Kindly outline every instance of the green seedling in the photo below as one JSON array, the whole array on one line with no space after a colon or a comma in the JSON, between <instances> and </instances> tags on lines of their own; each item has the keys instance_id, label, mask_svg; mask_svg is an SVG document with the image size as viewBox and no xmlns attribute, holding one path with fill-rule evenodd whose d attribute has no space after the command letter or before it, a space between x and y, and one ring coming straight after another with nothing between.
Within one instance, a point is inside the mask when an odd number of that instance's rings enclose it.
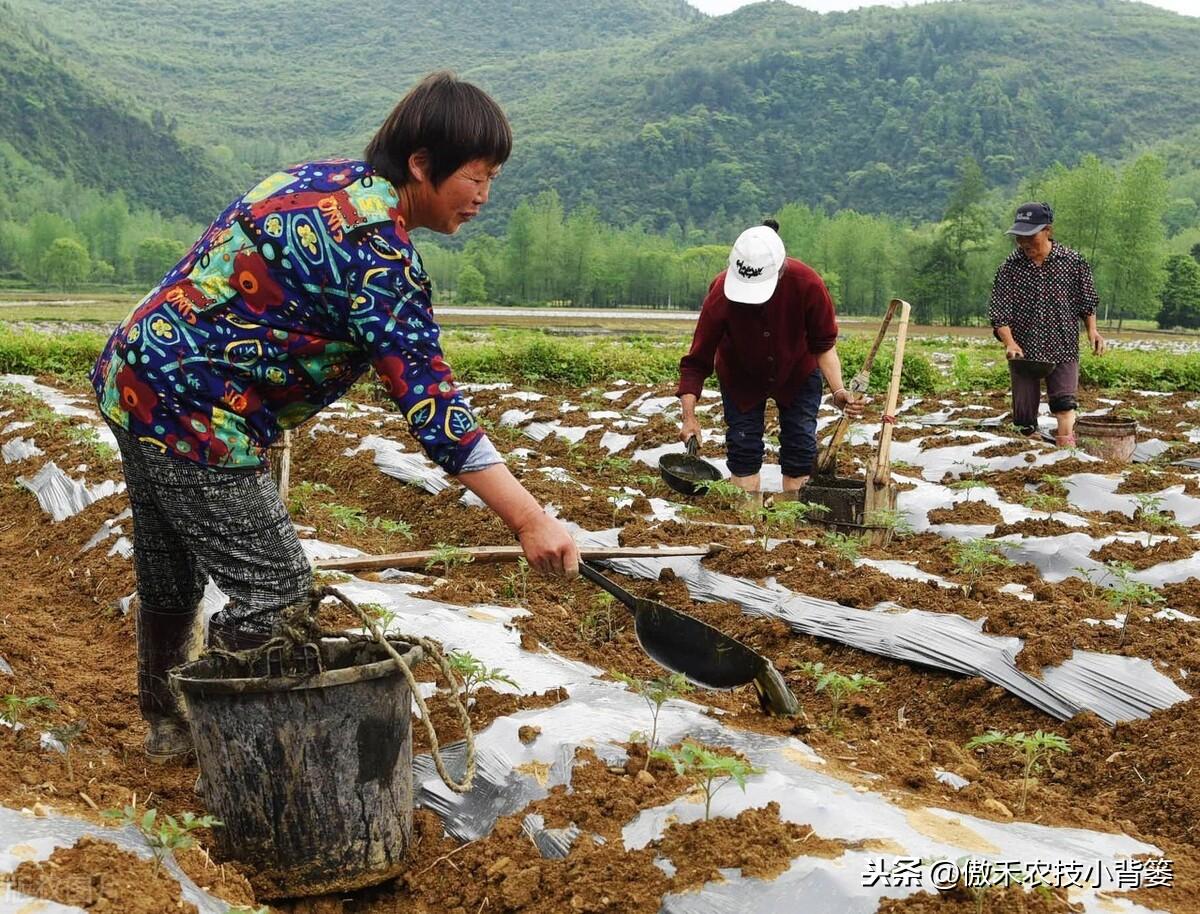
<instances>
[{"instance_id":1,"label":"green seedling","mask_svg":"<svg viewBox=\"0 0 1200 914\"><path fill-rule=\"evenodd\" d=\"M1135 496L1138 507L1135 512L1135 517L1151 530L1147 533L1146 546L1151 546L1153 532L1163 533L1180 530L1181 526L1173 515L1161 511L1164 501L1161 497L1146 493Z\"/></svg>"},{"instance_id":2,"label":"green seedling","mask_svg":"<svg viewBox=\"0 0 1200 914\"><path fill-rule=\"evenodd\" d=\"M69 440L82 448L91 460L103 463L116 459L118 453L113 447L102 441L96 428L86 425L71 425L66 428L66 435Z\"/></svg>"},{"instance_id":3,"label":"green seedling","mask_svg":"<svg viewBox=\"0 0 1200 914\"><path fill-rule=\"evenodd\" d=\"M879 527L891 530L893 535L900 538L912 535L915 531L904 513L895 509L879 509L866 515L864 522L867 526Z\"/></svg>"},{"instance_id":4,"label":"green seedling","mask_svg":"<svg viewBox=\"0 0 1200 914\"><path fill-rule=\"evenodd\" d=\"M371 602L357 604L359 608L367 615L382 629L386 631L391 624L396 620L397 616L392 610L383 604Z\"/></svg>"},{"instance_id":5,"label":"green seedling","mask_svg":"<svg viewBox=\"0 0 1200 914\"><path fill-rule=\"evenodd\" d=\"M875 679L860 673L845 675L833 670L827 670L822 662L802 664L801 669L815 680L815 691L828 693L831 703L831 713L828 724L829 730L838 731L841 725L840 713L846 699L849 695L861 693L869 688L881 688L884 684Z\"/></svg>"},{"instance_id":6,"label":"green seedling","mask_svg":"<svg viewBox=\"0 0 1200 914\"><path fill-rule=\"evenodd\" d=\"M1089 593L1092 598L1096 598L1099 594L1099 586L1097 578L1097 572L1093 569L1088 568L1081 566L1075 566L1072 570L1083 580L1087 582L1089 586Z\"/></svg>"},{"instance_id":7,"label":"green seedling","mask_svg":"<svg viewBox=\"0 0 1200 914\"><path fill-rule=\"evenodd\" d=\"M466 550L454 545L439 542L434 544L431 557L425 563L426 570L431 570L441 565L444 577L449 577L450 573L453 568L473 562L475 557Z\"/></svg>"},{"instance_id":8,"label":"green seedling","mask_svg":"<svg viewBox=\"0 0 1200 914\"><path fill-rule=\"evenodd\" d=\"M0 721L6 722L16 734L22 721L29 711L37 709L52 710L57 708L56 702L51 698L43 696L20 697L11 693L0 699Z\"/></svg>"},{"instance_id":9,"label":"green seedling","mask_svg":"<svg viewBox=\"0 0 1200 914\"><path fill-rule=\"evenodd\" d=\"M289 494L289 510L294 514L303 513L308 507L317 494L333 495L334 491L331 486L321 483L316 483L305 480L290 487Z\"/></svg>"},{"instance_id":10,"label":"green seedling","mask_svg":"<svg viewBox=\"0 0 1200 914\"><path fill-rule=\"evenodd\" d=\"M615 598L607 593L599 593L593 599L587 611L582 614L579 624L580 640L590 644L606 644L612 641L624 630L624 626L618 626L614 617Z\"/></svg>"},{"instance_id":11,"label":"green seedling","mask_svg":"<svg viewBox=\"0 0 1200 914\"><path fill-rule=\"evenodd\" d=\"M393 520L379 517L375 517L370 524L371 528L379 531L390 537L393 536L400 536L408 541L412 541L414 537L414 533L410 524L404 521Z\"/></svg>"},{"instance_id":12,"label":"green seedling","mask_svg":"<svg viewBox=\"0 0 1200 914\"><path fill-rule=\"evenodd\" d=\"M74 777L72 752L73 744L86 729L86 721L76 721L72 723L51 728L47 731L51 737L61 743L64 748L64 758L67 768L68 778L73 781Z\"/></svg>"},{"instance_id":13,"label":"green seedling","mask_svg":"<svg viewBox=\"0 0 1200 914\"><path fill-rule=\"evenodd\" d=\"M697 481L696 488L705 496L721 503L728 507L738 504L744 496L744 490L725 478L716 480Z\"/></svg>"},{"instance_id":14,"label":"green seedling","mask_svg":"<svg viewBox=\"0 0 1200 914\"><path fill-rule=\"evenodd\" d=\"M684 525L688 526L691 521L705 513L703 508L699 506L690 504L679 504L674 506L676 512L683 520Z\"/></svg>"},{"instance_id":15,"label":"green seedling","mask_svg":"<svg viewBox=\"0 0 1200 914\"><path fill-rule=\"evenodd\" d=\"M694 687L681 673L674 673L649 680L645 680L610 670L610 675L627 686L642 697L650 708L652 719L652 727L647 743L650 753L656 748L657 730L659 715L663 704L667 701L694 691Z\"/></svg>"},{"instance_id":16,"label":"green seedling","mask_svg":"<svg viewBox=\"0 0 1200 914\"><path fill-rule=\"evenodd\" d=\"M972 478L965 478L956 481L950 484L949 488L960 491L967 491L966 501L971 502L973 491L989 488L989 484L980 479Z\"/></svg>"},{"instance_id":17,"label":"green seedling","mask_svg":"<svg viewBox=\"0 0 1200 914\"><path fill-rule=\"evenodd\" d=\"M352 576L343 572L318 569L313 572L313 582L315 586L321 586L342 584L347 583L353 580Z\"/></svg>"},{"instance_id":18,"label":"green seedling","mask_svg":"<svg viewBox=\"0 0 1200 914\"><path fill-rule=\"evenodd\" d=\"M489 668L467 651L461 652L452 652L446 656L451 667L461 680L463 685L463 698L468 701L473 698L477 687L490 683L504 683L518 689L519 685L499 668Z\"/></svg>"},{"instance_id":19,"label":"green seedling","mask_svg":"<svg viewBox=\"0 0 1200 914\"><path fill-rule=\"evenodd\" d=\"M970 585L975 585L990 568L1010 567L1014 563L1003 554L999 545L989 540L975 539L956 541L950 545L955 567L957 571L967 577Z\"/></svg>"},{"instance_id":20,"label":"green seedling","mask_svg":"<svg viewBox=\"0 0 1200 914\"><path fill-rule=\"evenodd\" d=\"M991 730L988 733L976 736L966 743L965 748L969 750L980 749L999 745L1011 750L1023 765L1023 775L1021 796L1018 812L1023 813L1025 809L1028 791L1033 774L1040 770L1040 763L1055 753L1067 754L1071 752L1068 740L1056 734L1038 730L1031 734L1020 732L1010 735L1003 731Z\"/></svg>"},{"instance_id":21,"label":"green seedling","mask_svg":"<svg viewBox=\"0 0 1200 914\"><path fill-rule=\"evenodd\" d=\"M1133 566L1126 562L1114 562L1105 565L1114 582L1106 594L1106 599L1115 611L1124 613L1121 629L1119 646L1123 646L1126 640L1129 621L1134 612L1142 608L1149 609L1166 602L1164 598L1153 586L1132 579L1134 571Z\"/></svg>"},{"instance_id":22,"label":"green seedling","mask_svg":"<svg viewBox=\"0 0 1200 914\"><path fill-rule=\"evenodd\" d=\"M188 849L196 845L194 832L201 829L217 827L224 823L210 815L198 816L188 811L177 818L170 815L159 817L157 809L151 808L139 813L135 805L128 805L121 809L110 809L102 812L103 817L116 820L122 825L131 825L141 832L153 854L156 873L167 856L177 850Z\"/></svg>"},{"instance_id":23,"label":"green seedling","mask_svg":"<svg viewBox=\"0 0 1200 914\"><path fill-rule=\"evenodd\" d=\"M828 512L829 508L822 504L793 501L780 501L758 509L757 517L762 529L762 548L767 549L770 534L773 530L782 533L785 529L793 531L804 524L811 518Z\"/></svg>"},{"instance_id":24,"label":"green seedling","mask_svg":"<svg viewBox=\"0 0 1200 914\"><path fill-rule=\"evenodd\" d=\"M831 550L843 564L852 565L861 557L861 540L857 537L832 531L824 533L821 539L821 545Z\"/></svg>"},{"instance_id":25,"label":"green seedling","mask_svg":"<svg viewBox=\"0 0 1200 914\"><path fill-rule=\"evenodd\" d=\"M650 489L654 489L659 487L664 484L659 476L651 475L637 475L633 480L636 486L644 491Z\"/></svg>"},{"instance_id":26,"label":"green seedling","mask_svg":"<svg viewBox=\"0 0 1200 914\"><path fill-rule=\"evenodd\" d=\"M529 565L526 559L519 557L517 561L516 568L512 571L505 573L502 577L501 595L509 599L525 602L527 597L529 570Z\"/></svg>"},{"instance_id":27,"label":"green seedling","mask_svg":"<svg viewBox=\"0 0 1200 914\"><path fill-rule=\"evenodd\" d=\"M1030 493L1021 503L1027 508L1034 511L1040 511L1046 513L1052 522L1054 519L1054 514L1059 511L1064 511L1068 508L1066 500L1063 496L1041 493Z\"/></svg>"},{"instance_id":28,"label":"green seedling","mask_svg":"<svg viewBox=\"0 0 1200 914\"><path fill-rule=\"evenodd\" d=\"M621 457L614 455L610 455L601 459L599 465L599 469L603 471L615 473L623 477L628 476L632 470L632 461L628 458Z\"/></svg>"},{"instance_id":29,"label":"green seedling","mask_svg":"<svg viewBox=\"0 0 1200 914\"><path fill-rule=\"evenodd\" d=\"M1045 474L1040 477L1040 485L1044 487L1052 494L1062 496L1065 498L1068 493L1063 477L1051 474Z\"/></svg>"},{"instance_id":30,"label":"green seedling","mask_svg":"<svg viewBox=\"0 0 1200 914\"><path fill-rule=\"evenodd\" d=\"M360 532L366 529L367 525L366 513L362 509L335 503L320 503L319 505L331 519L344 529L351 532Z\"/></svg>"},{"instance_id":31,"label":"green seedling","mask_svg":"<svg viewBox=\"0 0 1200 914\"><path fill-rule=\"evenodd\" d=\"M705 798L705 822L710 819L712 798L722 787L733 781L744 790L749 776L763 773L764 769L755 767L740 757L717 754L698 744L689 741L684 743L677 749L654 750L650 757L665 761L673 766L677 774L690 780L703 791Z\"/></svg>"}]
</instances>

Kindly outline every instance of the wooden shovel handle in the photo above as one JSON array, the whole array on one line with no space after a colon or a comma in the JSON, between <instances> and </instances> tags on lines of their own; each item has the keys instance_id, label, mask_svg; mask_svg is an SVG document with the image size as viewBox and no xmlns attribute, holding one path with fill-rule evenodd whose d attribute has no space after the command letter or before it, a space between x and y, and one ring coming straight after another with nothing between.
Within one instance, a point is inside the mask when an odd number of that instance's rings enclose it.
<instances>
[{"instance_id":1,"label":"wooden shovel handle","mask_svg":"<svg viewBox=\"0 0 1200 914\"><path fill-rule=\"evenodd\" d=\"M895 300L900 305L901 311L891 377L884 409L883 420L877 456L877 464L874 480L877 485L886 485L890 480L890 453L902 371L908 324L911 307L907 301Z\"/></svg>"},{"instance_id":2,"label":"wooden shovel handle","mask_svg":"<svg viewBox=\"0 0 1200 914\"><path fill-rule=\"evenodd\" d=\"M816 468L816 475L832 475L836 469L836 454L848 431L851 421L849 416L843 414L836 423L831 437L819 457ZM862 377L864 391L869 381L870 373L876 356L900 301L894 298L889 304L874 341L862 366L850 383L855 386L854 381Z\"/></svg>"},{"instance_id":3,"label":"wooden shovel handle","mask_svg":"<svg viewBox=\"0 0 1200 914\"><path fill-rule=\"evenodd\" d=\"M432 551L414 551L404 553L319 560L313 563L314 569L325 571L367 571L391 568L402 569L424 569L430 561L435 559L436 553ZM645 557L704 556L724 548L716 544L696 546L614 547L584 547L580 549L581 558L593 560ZM515 562L524 555L520 546L465 547L462 551L470 555L473 561L480 563Z\"/></svg>"}]
</instances>

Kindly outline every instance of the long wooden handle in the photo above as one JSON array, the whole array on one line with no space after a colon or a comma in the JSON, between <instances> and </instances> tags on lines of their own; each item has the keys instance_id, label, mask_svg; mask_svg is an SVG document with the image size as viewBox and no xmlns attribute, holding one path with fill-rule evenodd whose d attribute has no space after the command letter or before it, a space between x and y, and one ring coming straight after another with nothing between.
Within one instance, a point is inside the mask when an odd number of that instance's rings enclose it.
<instances>
[{"instance_id":1,"label":"long wooden handle","mask_svg":"<svg viewBox=\"0 0 1200 914\"><path fill-rule=\"evenodd\" d=\"M884 410L882 428L879 442L876 471L874 480L877 485L885 485L890 479L890 452L903 365L903 359L909 318L911 307L907 301L895 300L900 304L901 312L891 378Z\"/></svg>"},{"instance_id":2,"label":"long wooden handle","mask_svg":"<svg viewBox=\"0 0 1200 914\"><path fill-rule=\"evenodd\" d=\"M382 555L319 560L313 563L315 570L332 571L367 571L391 568L402 569L425 568L438 555L433 551L426 550ZM696 546L614 547L581 547L580 552L581 558L587 560L599 560L642 557L705 556L723 548L717 544ZM480 563L513 562L524 555L520 546L465 547L462 551L472 556L472 561Z\"/></svg>"},{"instance_id":3,"label":"long wooden handle","mask_svg":"<svg viewBox=\"0 0 1200 914\"><path fill-rule=\"evenodd\" d=\"M850 382L849 389L857 393L865 392L869 384L871 370L878 351L885 336L900 300L893 299L889 304L874 341L862 366ZM849 416L843 414L839 419L828 442L819 457L816 468L816 475L830 475L835 472L837 452L848 431L851 421Z\"/></svg>"},{"instance_id":4,"label":"long wooden handle","mask_svg":"<svg viewBox=\"0 0 1200 914\"><path fill-rule=\"evenodd\" d=\"M871 370L878 351L885 336L897 308L902 303L897 299L891 300L871 348L862 367L855 377L865 376L868 383ZM867 389L864 383L863 390Z\"/></svg>"}]
</instances>

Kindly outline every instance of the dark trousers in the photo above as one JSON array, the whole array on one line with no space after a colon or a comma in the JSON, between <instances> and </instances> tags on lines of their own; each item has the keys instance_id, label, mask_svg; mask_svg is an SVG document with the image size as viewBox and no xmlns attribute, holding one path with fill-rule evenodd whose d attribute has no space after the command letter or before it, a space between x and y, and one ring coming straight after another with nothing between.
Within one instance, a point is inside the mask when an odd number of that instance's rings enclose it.
<instances>
[{"instance_id":1,"label":"dark trousers","mask_svg":"<svg viewBox=\"0 0 1200 914\"><path fill-rule=\"evenodd\" d=\"M1037 416L1041 395L1041 380L1017 373L1010 364L1012 400L1012 422L1028 435L1037 428ZM1059 363L1045 379L1047 396L1051 413L1055 414L1072 411L1077 408L1076 394L1078 386L1079 360Z\"/></svg>"},{"instance_id":2,"label":"dark trousers","mask_svg":"<svg viewBox=\"0 0 1200 914\"><path fill-rule=\"evenodd\" d=\"M211 469L164 453L156 446L134 439L125 429L110 424L119 446L133 519L134 566L138 592L139 701L144 716L179 713L174 697L167 687L166 671L187 659L190 636L209 576L231 601L219 614L233 628L270 633L281 609L308 597L313 574L290 519L268 472Z\"/></svg>"},{"instance_id":3,"label":"dark trousers","mask_svg":"<svg viewBox=\"0 0 1200 914\"><path fill-rule=\"evenodd\" d=\"M783 474L791 477L810 476L816 459L816 433L817 415L822 395L823 375L816 369L800 388L792 402L787 407L778 405L780 424L780 461ZM722 395L727 432L726 438L727 466L731 474L738 477L751 476L760 471L765 451L764 434L766 400L745 411L740 410L723 390Z\"/></svg>"}]
</instances>

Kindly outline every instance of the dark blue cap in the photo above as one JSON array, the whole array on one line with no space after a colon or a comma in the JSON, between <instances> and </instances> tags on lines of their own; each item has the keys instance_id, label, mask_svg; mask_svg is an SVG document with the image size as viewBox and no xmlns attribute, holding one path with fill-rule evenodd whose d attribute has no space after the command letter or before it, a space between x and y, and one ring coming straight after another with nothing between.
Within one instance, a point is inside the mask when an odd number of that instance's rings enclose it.
<instances>
[{"instance_id":1,"label":"dark blue cap","mask_svg":"<svg viewBox=\"0 0 1200 914\"><path fill-rule=\"evenodd\" d=\"M1036 234L1053 222L1053 211L1049 204L1041 202L1029 202L1021 205L1017 210L1014 225L1005 233L1011 235L1028 236Z\"/></svg>"}]
</instances>

